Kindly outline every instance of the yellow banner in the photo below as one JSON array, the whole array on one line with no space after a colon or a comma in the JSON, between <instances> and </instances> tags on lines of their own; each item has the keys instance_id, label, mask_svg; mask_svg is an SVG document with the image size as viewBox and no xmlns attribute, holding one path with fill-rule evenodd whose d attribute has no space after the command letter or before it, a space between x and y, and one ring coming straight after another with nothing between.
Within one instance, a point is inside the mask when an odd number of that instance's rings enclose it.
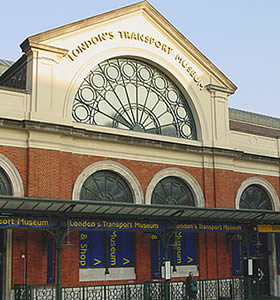
<instances>
[{"instance_id":1,"label":"yellow banner","mask_svg":"<svg viewBox=\"0 0 280 300\"><path fill-rule=\"evenodd\" d=\"M280 225L258 225L258 231L261 232L267 232L276 233L280 233Z\"/></svg>"}]
</instances>

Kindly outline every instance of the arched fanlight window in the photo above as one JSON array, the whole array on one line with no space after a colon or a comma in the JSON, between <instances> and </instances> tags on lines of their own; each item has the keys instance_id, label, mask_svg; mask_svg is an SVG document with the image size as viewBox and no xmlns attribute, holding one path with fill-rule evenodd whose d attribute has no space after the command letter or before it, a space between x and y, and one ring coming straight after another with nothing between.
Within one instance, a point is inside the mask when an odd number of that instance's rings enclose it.
<instances>
[{"instance_id":1,"label":"arched fanlight window","mask_svg":"<svg viewBox=\"0 0 280 300\"><path fill-rule=\"evenodd\" d=\"M1 168L0 169L0 195L12 195L12 188L11 183L5 171Z\"/></svg>"},{"instance_id":2,"label":"arched fanlight window","mask_svg":"<svg viewBox=\"0 0 280 300\"><path fill-rule=\"evenodd\" d=\"M187 184L182 180L179 177L170 177L166 177L157 183L154 190L152 194L152 198L151 200L152 204L177 205L182 205L195 206L195 202L193 194L191 190Z\"/></svg>"},{"instance_id":3,"label":"arched fanlight window","mask_svg":"<svg viewBox=\"0 0 280 300\"><path fill-rule=\"evenodd\" d=\"M159 70L153 66L138 60L127 58L110 59L99 64L86 76L79 88L75 96L72 111L73 120L77 122L82 123L147 133L196 140L197 138L197 131L192 113L186 99L175 84L164 74Z\"/></svg>"},{"instance_id":4,"label":"arched fanlight window","mask_svg":"<svg viewBox=\"0 0 280 300\"><path fill-rule=\"evenodd\" d=\"M131 190L129 186L125 180L118 174L114 172L106 170L101 170L103 171L98 171L89 176L86 180L82 186L80 194L80 200L88 200L108 202L126 202L130 203L133 202L133 198Z\"/></svg>"},{"instance_id":5,"label":"arched fanlight window","mask_svg":"<svg viewBox=\"0 0 280 300\"><path fill-rule=\"evenodd\" d=\"M242 194L240 199L240 203L239 207L242 209L253 209L268 210L272 210L272 206L270 198L268 194L264 188L262 186L253 184L246 188Z\"/></svg>"}]
</instances>

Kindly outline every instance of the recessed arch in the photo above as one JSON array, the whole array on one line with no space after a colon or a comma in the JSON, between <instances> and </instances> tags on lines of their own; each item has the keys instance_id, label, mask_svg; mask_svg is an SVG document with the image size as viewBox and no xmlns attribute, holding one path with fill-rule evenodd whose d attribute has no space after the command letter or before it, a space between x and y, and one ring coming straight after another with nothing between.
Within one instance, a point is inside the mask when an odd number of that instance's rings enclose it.
<instances>
[{"instance_id":1,"label":"recessed arch","mask_svg":"<svg viewBox=\"0 0 280 300\"><path fill-rule=\"evenodd\" d=\"M240 202L242 195L249 187L254 186L259 186L265 191L268 196L268 197L271 202L272 211L273 210L280 211L279 199L277 194L270 182L269 182L265 179L261 177L253 176L255 177L250 177L244 180L240 185L237 191L235 199L235 206L238 210L240 207Z\"/></svg>"},{"instance_id":2,"label":"recessed arch","mask_svg":"<svg viewBox=\"0 0 280 300\"><path fill-rule=\"evenodd\" d=\"M81 172L76 181L74 185L73 190L72 196L74 200L80 200L80 193L83 186L87 179L93 174L97 172L104 171L110 171L114 172L119 175L126 181L130 188L132 192L133 203L139 204L143 204L144 199L142 190L137 178L135 176L128 168L116 162L109 160L104 161L100 161L90 165Z\"/></svg>"},{"instance_id":3,"label":"recessed arch","mask_svg":"<svg viewBox=\"0 0 280 300\"><path fill-rule=\"evenodd\" d=\"M205 207L205 202L203 193L199 184L193 176L187 172L181 169L177 168L168 168L162 170L155 174L149 183L146 190L146 196L145 198L146 204L151 204L153 192L159 182L164 179L170 177L176 177L180 180L184 182L190 189L193 195L194 199L194 206L197 207Z\"/></svg>"}]
</instances>

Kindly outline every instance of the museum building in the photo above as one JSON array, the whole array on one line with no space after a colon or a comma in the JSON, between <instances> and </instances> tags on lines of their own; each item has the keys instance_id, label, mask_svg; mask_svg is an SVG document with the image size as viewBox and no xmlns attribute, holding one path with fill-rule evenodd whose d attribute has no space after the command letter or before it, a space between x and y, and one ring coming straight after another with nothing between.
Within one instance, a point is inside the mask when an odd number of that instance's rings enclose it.
<instances>
[{"instance_id":1,"label":"museum building","mask_svg":"<svg viewBox=\"0 0 280 300\"><path fill-rule=\"evenodd\" d=\"M0 299L15 299L17 286L54 285L59 288L100 286L121 284L140 285L146 282L183 282L190 271L200 281L207 280L252 278L249 289L257 282L259 294L280 296L280 212L279 195L280 119L234 109L228 107L228 97L234 94L237 88L231 81L146 0L138 3L28 37L21 45L23 55L14 63L0 59L0 134L1 138L0 153ZM84 299L66 297L66 292L56 291L56 299Z\"/></svg>"}]
</instances>

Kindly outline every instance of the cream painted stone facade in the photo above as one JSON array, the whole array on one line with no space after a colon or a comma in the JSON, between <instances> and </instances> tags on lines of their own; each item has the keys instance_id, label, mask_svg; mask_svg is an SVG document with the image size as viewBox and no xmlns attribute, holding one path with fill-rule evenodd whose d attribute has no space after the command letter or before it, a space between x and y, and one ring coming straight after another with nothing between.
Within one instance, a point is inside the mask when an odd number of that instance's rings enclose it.
<instances>
[{"instance_id":1,"label":"cream painted stone facade","mask_svg":"<svg viewBox=\"0 0 280 300\"><path fill-rule=\"evenodd\" d=\"M234 93L237 87L179 32L147 2L143 1L137 4L68 25L29 37L21 45L27 59L26 90L17 90L7 87L0 87L0 131L1 145L15 147L54 150L90 156L102 156L112 159L120 159L187 167L225 170L243 173L248 173L257 177L261 175L280 178L280 144L279 137L248 133L230 129L228 97ZM88 125L72 122L72 109L75 95L85 77L97 64L114 57L127 57L139 59L156 67L169 76L189 100L189 104L196 123L198 140L191 140ZM146 199L132 174L124 169L120 169L116 164L110 169L117 170L132 183L133 189L137 191L136 203L150 202L152 188L157 184L157 178L148 185ZM80 187L91 170L99 170L97 165L91 165L89 171L85 170L77 180L73 190L73 199L78 199ZM279 296L279 276L277 275L276 264L271 258L270 276L273 277L271 289L274 294ZM263 185L271 192L275 210L280 211L279 199L276 191L262 180ZM193 181L193 189L199 194L198 207L205 207L204 196L197 182ZM123 279L135 279L134 270L129 270L129 274L121 270L113 279L121 275ZM93 275L91 270L81 270L80 281L86 281ZM246 186L246 182L239 189L235 203L235 208L239 208L239 196ZM17 193L23 194L23 183L19 180ZM275 253L274 237L270 239L271 252ZM166 174L176 174L176 167ZM104 280L104 276L100 273L98 279ZM9 261L7 265L11 264L11 255L9 251ZM188 180L192 180L191 176L184 174ZM11 248L11 236L7 241ZM6 288L10 290L10 278ZM184 275L185 269L180 269L180 273ZM199 272L195 266L192 270Z\"/></svg>"}]
</instances>

